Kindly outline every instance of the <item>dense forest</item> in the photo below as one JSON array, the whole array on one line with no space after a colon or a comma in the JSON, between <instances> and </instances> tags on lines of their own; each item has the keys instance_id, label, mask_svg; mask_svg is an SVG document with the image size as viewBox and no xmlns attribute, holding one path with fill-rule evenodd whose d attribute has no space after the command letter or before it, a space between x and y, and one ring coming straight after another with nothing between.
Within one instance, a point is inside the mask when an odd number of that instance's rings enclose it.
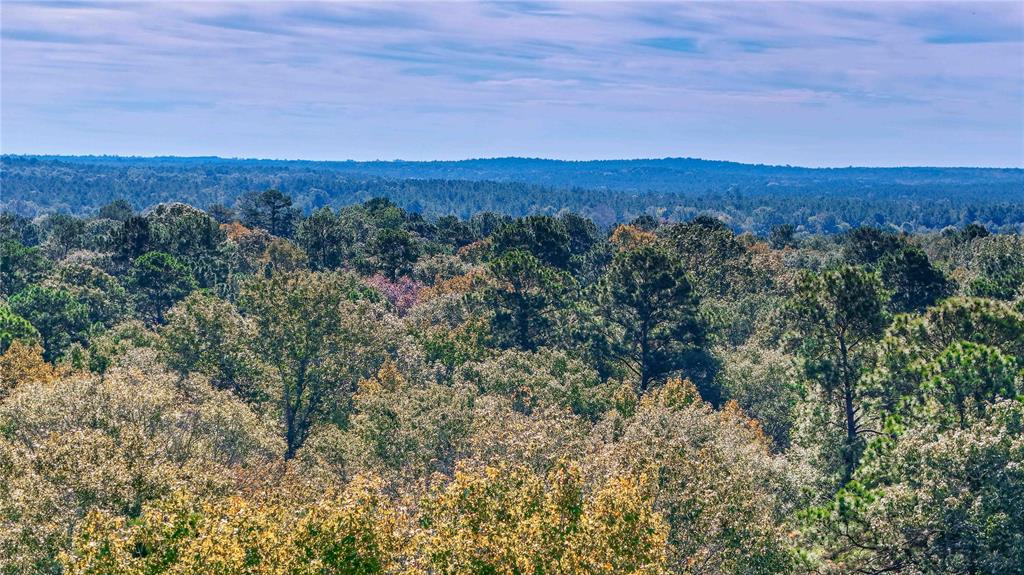
<instances>
[{"instance_id":1,"label":"dense forest","mask_svg":"<svg viewBox=\"0 0 1024 575\"><path fill-rule=\"evenodd\" d=\"M119 198L127 198L138 211L169 201L182 201L204 209L233 208L246 195L274 187L293 197L294 205L307 215L323 207L340 208L384 196L406 210L429 217L452 215L465 219L485 210L512 216L579 214L603 226L624 223L644 215L680 223L704 214L722 220L735 231L765 235L775 226L790 224L800 233L819 234L842 233L862 225L909 233L933 231L977 222L995 232L1020 233L1024 230L1024 170L963 168L863 168L815 169L682 159L571 162L518 158L437 162L328 162L178 158L5 156L0 159L0 208L29 217L53 212L93 216L99 208Z\"/></svg>"},{"instance_id":2,"label":"dense forest","mask_svg":"<svg viewBox=\"0 0 1024 575\"><path fill-rule=\"evenodd\" d=\"M963 219L1020 227L1021 212L997 207L1011 195L994 193L992 203L924 202L920 194L878 200L826 199L806 210L847 214L826 231L736 207L701 216L696 197L666 192L640 198L675 198L695 208L620 207L608 228L568 209L620 193L573 191L547 196L552 209L534 210L550 187L446 180L412 184L389 173L362 180L307 166L59 161L5 158L3 182L7 206L65 210L41 215L5 211L0 223L0 574L78 574L787 574L791 573L1018 574L1024 560L1024 240ZM465 219L450 215L518 194L530 196L507 208L522 217L483 211ZM770 212L811 197L785 194L760 209ZM914 234L884 227L914 212ZM161 202L183 183L183 196L199 206ZM250 188L272 182L297 195ZM858 225L877 208L881 227ZM387 196L350 202L393 185ZM131 201L112 198L135 186Z\"/></svg>"}]
</instances>

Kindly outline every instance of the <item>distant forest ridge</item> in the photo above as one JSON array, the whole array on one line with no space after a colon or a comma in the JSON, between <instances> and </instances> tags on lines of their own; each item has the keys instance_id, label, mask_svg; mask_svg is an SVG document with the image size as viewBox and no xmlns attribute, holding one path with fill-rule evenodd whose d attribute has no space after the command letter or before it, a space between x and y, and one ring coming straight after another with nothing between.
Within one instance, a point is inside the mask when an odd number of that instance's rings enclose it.
<instances>
[{"instance_id":1,"label":"distant forest ridge","mask_svg":"<svg viewBox=\"0 0 1024 575\"><path fill-rule=\"evenodd\" d=\"M425 216L455 215L465 217L488 210L515 216L574 211L607 226L647 214L664 220L687 220L703 213L718 217L737 230L761 233L786 222L811 233L836 233L862 224L911 231L925 231L972 223L982 224L995 231L1024 232L1024 170L1015 168L904 167L896 168L813 168L759 165L685 158L573 161L522 158L503 158L450 161L330 161L228 159L214 157L20 156L0 156L0 208L30 216L56 211L88 215L116 198L128 199L138 210L173 200L204 208L217 204L232 206L246 193L275 187L293 198L296 206L308 213L323 207L339 207L382 196Z\"/></svg>"}]
</instances>

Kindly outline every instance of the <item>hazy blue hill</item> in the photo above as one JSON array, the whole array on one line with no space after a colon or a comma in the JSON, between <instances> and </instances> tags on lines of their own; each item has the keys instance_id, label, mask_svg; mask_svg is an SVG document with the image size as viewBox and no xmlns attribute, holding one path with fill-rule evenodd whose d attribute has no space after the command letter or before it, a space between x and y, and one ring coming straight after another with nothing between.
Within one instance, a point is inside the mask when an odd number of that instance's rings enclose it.
<instances>
[{"instance_id":1,"label":"hazy blue hill","mask_svg":"<svg viewBox=\"0 0 1024 575\"><path fill-rule=\"evenodd\" d=\"M606 224L647 213L667 219L684 219L708 211L728 221L735 229L762 231L780 223L794 223L813 231L830 232L861 224L892 226L904 229L933 229L976 221L997 229L1020 230L1024 224L1024 169L907 167L903 168L810 168L745 164L684 158L628 160L566 161L529 158L504 158L419 162L400 161L342 162L236 159L210 157L14 156L0 157L0 207L27 215L51 211L90 213L115 198L127 198L139 209L166 201L183 201L203 208L218 202L230 206L244 193L275 187L293 196L297 206L305 210L356 203L375 196L387 196L405 207L431 215L453 214L465 217L486 210L517 215L575 210Z\"/></svg>"},{"instance_id":2,"label":"hazy blue hill","mask_svg":"<svg viewBox=\"0 0 1024 575\"><path fill-rule=\"evenodd\" d=\"M997 192L1013 190L1024 195L1024 169L911 167L891 168L852 167L844 168L805 168L683 158L571 161L516 157L449 161L327 161L240 159L210 157L32 156L5 156L4 162L35 157L42 161L82 165L157 167L207 167L245 169L317 171L323 170L350 175L410 179L446 179L527 183L559 187L580 187L628 191L652 191L686 193L729 190L732 186L745 186L750 193L819 187L821 192L872 190L882 186L898 189L930 186L969 192Z\"/></svg>"}]
</instances>

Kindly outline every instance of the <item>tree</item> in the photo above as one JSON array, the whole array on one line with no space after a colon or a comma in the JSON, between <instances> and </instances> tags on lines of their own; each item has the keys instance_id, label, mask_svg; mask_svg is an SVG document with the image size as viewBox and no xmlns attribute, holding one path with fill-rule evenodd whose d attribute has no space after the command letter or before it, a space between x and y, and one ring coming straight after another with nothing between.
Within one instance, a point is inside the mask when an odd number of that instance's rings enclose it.
<instances>
[{"instance_id":1,"label":"tree","mask_svg":"<svg viewBox=\"0 0 1024 575\"><path fill-rule=\"evenodd\" d=\"M960 241L967 243L979 238L983 238L991 235L987 228L985 226L975 223L969 223L961 229L954 231Z\"/></svg>"},{"instance_id":2,"label":"tree","mask_svg":"<svg viewBox=\"0 0 1024 575\"><path fill-rule=\"evenodd\" d=\"M263 192L251 192L243 196L239 201L239 206L242 218L242 223L248 227L258 227L264 229L273 235L281 237L290 237L295 225L296 220L299 216L299 211L292 207L292 198L276 189L270 189Z\"/></svg>"},{"instance_id":3,"label":"tree","mask_svg":"<svg viewBox=\"0 0 1024 575\"><path fill-rule=\"evenodd\" d=\"M16 341L31 343L39 342L41 338L37 329L27 320L11 310L9 304L4 303L0 303L0 353L4 352Z\"/></svg>"},{"instance_id":4,"label":"tree","mask_svg":"<svg viewBox=\"0 0 1024 575\"><path fill-rule=\"evenodd\" d=\"M69 575L184 573L199 575L245 574L250 575L377 575L396 572L405 543L406 519L383 492L383 486L373 478L358 477L343 490L326 494L314 493L303 485L286 485L287 491L298 494L284 499L267 493L205 497L180 491L147 505L139 517L129 521L105 512L90 512L83 522L83 528L75 534L73 551L66 556L64 566Z\"/></svg>"},{"instance_id":5,"label":"tree","mask_svg":"<svg viewBox=\"0 0 1024 575\"><path fill-rule=\"evenodd\" d=\"M844 259L851 265L873 265L887 255L901 249L906 244L905 239L896 234L871 227L858 227L846 233L842 239L842 251Z\"/></svg>"},{"instance_id":6,"label":"tree","mask_svg":"<svg viewBox=\"0 0 1024 575\"><path fill-rule=\"evenodd\" d=\"M66 214L55 214L47 217L43 225L46 232L46 239L43 244L44 250L56 259L61 259L74 250L82 248L85 240L85 221Z\"/></svg>"},{"instance_id":7,"label":"tree","mask_svg":"<svg viewBox=\"0 0 1024 575\"><path fill-rule=\"evenodd\" d=\"M150 322L164 323L164 312L197 288L197 284L190 271L180 262L169 254L161 252L148 252L135 260L129 270L127 283L134 296L136 308L144 314Z\"/></svg>"},{"instance_id":8,"label":"tree","mask_svg":"<svg viewBox=\"0 0 1024 575\"><path fill-rule=\"evenodd\" d=\"M453 381L457 384L468 384L481 395L498 395L508 399L512 409L527 414L546 409L570 410L575 414L596 421L609 409L610 386L602 384L597 372L581 361L563 352L547 348L534 352L507 350L489 358L464 364L454 372Z\"/></svg>"},{"instance_id":9,"label":"tree","mask_svg":"<svg viewBox=\"0 0 1024 575\"><path fill-rule=\"evenodd\" d=\"M0 295L10 296L21 291L31 284L40 282L52 266L51 262L44 256L39 248L33 247L27 247L16 241L2 241L0 245Z\"/></svg>"},{"instance_id":10,"label":"tree","mask_svg":"<svg viewBox=\"0 0 1024 575\"><path fill-rule=\"evenodd\" d=\"M603 318L611 327L609 352L635 375L641 392L648 390L655 381L680 371L702 379L707 379L708 362L704 351L705 335L704 327L697 314L697 301L681 264L661 247L645 245L632 250L623 251L616 255L600 285L598 297Z\"/></svg>"},{"instance_id":11,"label":"tree","mask_svg":"<svg viewBox=\"0 0 1024 575\"><path fill-rule=\"evenodd\" d=\"M906 245L890 252L881 258L879 265L879 271L884 287L890 291L890 308L895 312L919 311L932 305L950 293L950 284L941 271L933 267L924 251L915 246Z\"/></svg>"},{"instance_id":12,"label":"tree","mask_svg":"<svg viewBox=\"0 0 1024 575\"><path fill-rule=\"evenodd\" d=\"M897 317L880 342L872 371L866 381L865 393L876 410L885 414L907 414L906 409L914 405L905 405L908 399L915 401L930 386L929 379L934 375L936 362L950 349L965 347L990 350L1004 356L1015 358L1019 366L1024 356L1024 317L1007 304L999 301L976 298L949 298L918 316L902 315Z\"/></svg>"},{"instance_id":13,"label":"tree","mask_svg":"<svg viewBox=\"0 0 1024 575\"><path fill-rule=\"evenodd\" d=\"M241 397L250 400L263 399L257 396L256 382L259 376L259 363L250 351L251 327L231 303L202 292L193 292L169 310L166 315L167 324L160 329L161 347L168 366L184 377L193 373L207 375L215 388L229 390Z\"/></svg>"},{"instance_id":14,"label":"tree","mask_svg":"<svg viewBox=\"0 0 1024 575\"><path fill-rule=\"evenodd\" d=\"M548 216L528 216L502 225L491 237L495 253L499 255L512 250L520 250L530 253L546 265L562 269L566 269L570 256L570 238L562 222Z\"/></svg>"},{"instance_id":15,"label":"tree","mask_svg":"<svg viewBox=\"0 0 1024 575\"><path fill-rule=\"evenodd\" d=\"M570 575L661 575L667 573L665 562L666 525L661 516L653 510L642 478L623 476L611 478L592 494L585 493L580 472L573 466L562 464L551 471L545 479L520 466L512 465L458 469L450 484L436 489L423 503L421 543L427 571L457 575L484 573L554 573Z\"/></svg>"},{"instance_id":16,"label":"tree","mask_svg":"<svg viewBox=\"0 0 1024 575\"><path fill-rule=\"evenodd\" d=\"M604 239L602 234L597 225L591 220L574 213L565 213L558 218L569 238L569 250L572 256L576 257L581 255L592 249Z\"/></svg>"},{"instance_id":17,"label":"tree","mask_svg":"<svg viewBox=\"0 0 1024 575\"><path fill-rule=\"evenodd\" d=\"M846 266L816 274L806 272L798 281L789 309L796 333L800 338L797 349L804 360L804 368L809 379L817 384L827 400L838 405L845 420L844 463L844 478L849 479L855 467L862 445L861 436L866 430L867 423L861 402L860 378L870 362L872 345L881 336L886 324L881 284L876 275L854 266Z\"/></svg>"},{"instance_id":18,"label":"tree","mask_svg":"<svg viewBox=\"0 0 1024 575\"><path fill-rule=\"evenodd\" d=\"M147 503L181 489L201 498L223 488L231 492L242 486L238 474L243 469L263 470L285 448L256 413L226 392L215 392L196 379L183 379L152 364L144 353L126 359L131 364L113 367L102 376L71 374L52 381L21 380L8 398L0 402L0 514L5 528L0 529L0 564L7 573L61 573L58 562L71 548L71 541L86 514L99 513L121 520L138 517ZM123 573L118 567L108 567L95 573Z\"/></svg>"},{"instance_id":19,"label":"tree","mask_svg":"<svg viewBox=\"0 0 1024 575\"><path fill-rule=\"evenodd\" d=\"M958 426L964 428L985 415L989 407L1003 399L1015 399L1021 397L1020 366L1016 358L1004 354L996 348L967 342L957 342L948 348L930 364L924 367L925 384L918 389L911 405L914 417L921 417L939 422L950 427Z\"/></svg>"},{"instance_id":20,"label":"tree","mask_svg":"<svg viewBox=\"0 0 1024 575\"><path fill-rule=\"evenodd\" d=\"M853 480L832 502L812 513L815 534L823 544L826 566L832 571L846 573L978 573L1008 575L1019 573L1024 560L1024 507L1020 503L1024 495L1024 403L1018 400L1004 400L989 406L989 414L964 428L945 428L937 422L889 430L891 434L874 440Z\"/></svg>"},{"instance_id":21,"label":"tree","mask_svg":"<svg viewBox=\"0 0 1024 575\"><path fill-rule=\"evenodd\" d=\"M408 381L389 360L380 369L375 376L361 380L353 399L354 412L345 431L324 426L305 445L298 458L306 460L341 456L344 461L344 475L373 474L389 480L394 484L428 479L433 472L450 472L456 458L461 452L473 418L474 395L468 386Z\"/></svg>"},{"instance_id":22,"label":"tree","mask_svg":"<svg viewBox=\"0 0 1024 575\"><path fill-rule=\"evenodd\" d=\"M149 220L143 216L129 216L114 233L111 242L119 261L131 261L147 252L151 244L151 232Z\"/></svg>"},{"instance_id":23,"label":"tree","mask_svg":"<svg viewBox=\"0 0 1024 575\"><path fill-rule=\"evenodd\" d=\"M648 214L643 214L630 221L628 225L647 232L652 232L658 229L660 225L660 222L652 216Z\"/></svg>"},{"instance_id":24,"label":"tree","mask_svg":"<svg viewBox=\"0 0 1024 575\"><path fill-rule=\"evenodd\" d=\"M769 233L768 241L771 246L776 249L782 249L788 247L796 247L798 243L795 236L796 228L791 224L787 223L774 226Z\"/></svg>"},{"instance_id":25,"label":"tree","mask_svg":"<svg viewBox=\"0 0 1024 575\"><path fill-rule=\"evenodd\" d=\"M477 239L475 232L468 222L460 219L456 216L446 215L437 219L431 239L437 242L449 245L456 249L460 248L472 242Z\"/></svg>"},{"instance_id":26,"label":"tree","mask_svg":"<svg viewBox=\"0 0 1024 575\"><path fill-rule=\"evenodd\" d=\"M30 219L24 216L7 211L2 211L0 214L0 243L10 242L19 243L25 246L31 247L39 244L41 231L39 226Z\"/></svg>"},{"instance_id":27,"label":"tree","mask_svg":"<svg viewBox=\"0 0 1024 575\"><path fill-rule=\"evenodd\" d=\"M253 335L254 349L268 364L274 375L269 391L275 393L287 445L285 457L291 459L308 437L313 424L326 421L345 422L357 381L370 375L386 354L383 338L387 336L382 315L370 299L375 293L349 274L296 271L275 274L269 278L256 278L244 287L240 299L242 309L251 319L256 330Z\"/></svg>"},{"instance_id":28,"label":"tree","mask_svg":"<svg viewBox=\"0 0 1024 575\"><path fill-rule=\"evenodd\" d=\"M235 222L237 221L237 214L236 210L220 203L210 204L206 210L209 215L219 223L223 224Z\"/></svg>"},{"instance_id":29,"label":"tree","mask_svg":"<svg viewBox=\"0 0 1024 575\"><path fill-rule=\"evenodd\" d=\"M106 327L110 327L120 319L130 314L131 309L129 295L116 278L94 266L83 264L63 264L56 269L55 277L45 282L47 286L66 290L89 309L89 324Z\"/></svg>"},{"instance_id":30,"label":"tree","mask_svg":"<svg viewBox=\"0 0 1024 575\"><path fill-rule=\"evenodd\" d=\"M567 274L544 264L530 253L520 250L511 250L488 263L489 283L482 293L483 302L494 312L492 323L496 337L507 346L514 346L524 350L534 350L550 338L554 314L559 310L572 286L571 280Z\"/></svg>"},{"instance_id":31,"label":"tree","mask_svg":"<svg viewBox=\"0 0 1024 575\"><path fill-rule=\"evenodd\" d=\"M801 503L784 461L769 454L770 441L757 426L731 403L718 411L702 400L695 386L686 380L673 379L642 397L630 418L614 412L592 432L603 438L599 445L585 457L597 479L642 473L656 489L652 493L654 510L664 518L668 527L667 566L671 572L687 575L729 573L788 574L798 572L797 553L784 519L792 507Z\"/></svg>"},{"instance_id":32,"label":"tree","mask_svg":"<svg viewBox=\"0 0 1024 575\"><path fill-rule=\"evenodd\" d=\"M796 417L802 389L794 358L781 350L772 348L764 349L756 345L747 344L721 353L722 367L717 380L724 399L736 401L743 411L756 419L764 431L773 441L773 449L781 452L790 446L792 432L796 424Z\"/></svg>"},{"instance_id":33,"label":"tree","mask_svg":"<svg viewBox=\"0 0 1024 575\"><path fill-rule=\"evenodd\" d=\"M413 265L419 257L421 247L409 232L401 229L387 229L379 229L366 245L366 263L370 269L381 272L389 279L393 281L400 277L411 273Z\"/></svg>"},{"instance_id":34,"label":"tree","mask_svg":"<svg viewBox=\"0 0 1024 575\"><path fill-rule=\"evenodd\" d=\"M399 207L390 199L386 197L375 197L363 203L362 207L370 217L376 227L384 229L397 229L407 220L407 213Z\"/></svg>"},{"instance_id":35,"label":"tree","mask_svg":"<svg viewBox=\"0 0 1024 575\"><path fill-rule=\"evenodd\" d=\"M195 261L208 254L215 253L219 245L225 238L225 233L216 220L203 211L182 203L170 203L157 206L146 215L146 219L149 224L149 234L147 251L163 251L185 261Z\"/></svg>"},{"instance_id":36,"label":"tree","mask_svg":"<svg viewBox=\"0 0 1024 575\"><path fill-rule=\"evenodd\" d=\"M97 218L104 219L109 219L117 221L125 221L134 215L134 211L130 202L123 198L119 198L100 207L97 213Z\"/></svg>"},{"instance_id":37,"label":"tree","mask_svg":"<svg viewBox=\"0 0 1024 575\"><path fill-rule=\"evenodd\" d=\"M723 296L727 293L737 291L743 283L742 277L750 273L749 257L745 248L737 239L732 230L720 220L707 216L700 216L691 221L660 228L658 233L681 261L686 270L690 272L694 282L693 289L699 297Z\"/></svg>"},{"instance_id":38,"label":"tree","mask_svg":"<svg viewBox=\"0 0 1024 575\"><path fill-rule=\"evenodd\" d=\"M44 357L47 361L53 361L62 355L72 343L84 341L86 332L89 327L89 309L66 290L33 285L16 294L10 300L10 306L12 311L25 319L38 330L45 350Z\"/></svg>"},{"instance_id":39,"label":"tree","mask_svg":"<svg viewBox=\"0 0 1024 575\"><path fill-rule=\"evenodd\" d=\"M298 245L302 247L308 256L310 268L316 271L335 269L340 268L345 262L345 248L350 242L346 227L337 214L329 208L325 207L315 212L301 222L297 229L296 238Z\"/></svg>"},{"instance_id":40,"label":"tree","mask_svg":"<svg viewBox=\"0 0 1024 575\"><path fill-rule=\"evenodd\" d=\"M147 250L168 253L187 266L201 287L210 288L225 280L227 273L227 264L223 260L220 248L226 237L218 222L202 211L182 203L160 204L147 214L146 218L149 223L149 234Z\"/></svg>"},{"instance_id":41,"label":"tree","mask_svg":"<svg viewBox=\"0 0 1024 575\"><path fill-rule=\"evenodd\" d=\"M998 235L979 238L970 243L972 252L969 267L972 277L967 287L969 295L1005 300L1011 300L1020 295L1024 295L1024 238L1018 235Z\"/></svg>"},{"instance_id":42,"label":"tree","mask_svg":"<svg viewBox=\"0 0 1024 575\"><path fill-rule=\"evenodd\" d=\"M18 385L26 385L39 382L46 383L52 383L57 377L57 371L42 358L43 351L42 347L35 343L25 343L25 340L14 340L0 355L0 402Z\"/></svg>"},{"instance_id":43,"label":"tree","mask_svg":"<svg viewBox=\"0 0 1024 575\"><path fill-rule=\"evenodd\" d=\"M304 251L288 239L274 237L267 245L262 255L263 273L269 275L276 273L286 273L307 268L308 258Z\"/></svg>"}]
</instances>

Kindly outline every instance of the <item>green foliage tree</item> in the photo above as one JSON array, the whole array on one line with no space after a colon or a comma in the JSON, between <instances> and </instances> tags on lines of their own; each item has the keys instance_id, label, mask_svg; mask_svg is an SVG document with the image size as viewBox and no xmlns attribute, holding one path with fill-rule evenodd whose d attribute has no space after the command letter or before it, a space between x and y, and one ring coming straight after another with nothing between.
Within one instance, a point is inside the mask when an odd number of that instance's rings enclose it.
<instances>
[{"instance_id":1,"label":"green foliage tree","mask_svg":"<svg viewBox=\"0 0 1024 575\"><path fill-rule=\"evenodd\" d=\"M39 244L41 231L38 226L29 218L6 210L0 213L0 244L7 242L20 243L27 247L35 246Z\"/></svg>"},{"instance_id":2,"label":"green foliage tree","mask_svg":"<svg viewBox=\"0 0 1024 575\"><path fill-rule=\"evenodd\" d=\"M143 216L130 216L115 231L111 240L111 244L117 258L122 261L130 262L145 254L151 244L151 232L149 220Z\"/></svg>"},{"instance_id":3,"label":"green foliage tree","mask_svg":"<svg viewBox=\"0 0 1024 575\"><path fill-rule=\"evenodd\" d=\"M276 236L283 237L290 237L294 229L299 213L297 209L292 206L292 198L276 189L269 189L263 192L251 192L242 196L239 202L242 223L249 227L259 227Z\"/></svg>"},{"instance_id":4,"label":"green foliage tree","mask_svg":"<svg viewBox=\"0 0 1024 575\"><path fill-rule=\"evenodd\" d=\"M43 227L46 237L42 245L43 249L52 254L55 259L61 259L66 256L72 251L84 247L86 227L84 220L65 214L54 214L46 217L43 223Z\"/></svg>"},{"instance_id":5,"label":"green foliage tree","mask_svg":"<svg viewBox=\"0 0 1024 575\"><path fill-rule=\"evenodd\" d=\"M291 459L306 440L314 424L332 420L343 423L348 413L357 381L370 375L386 354L384 339L388 334L381 324L384 318L372 301L373 292L351 275L340 273L319 273L296 271L253 280L244 287L240 300L241 308L254 324L254 349L267 363L274 375L267 392L276 396L287 447L285 457Z\"/></svg>"},{"instance_id":6,"label":"green foliage tree","mask_svg":"<svg viewBox=\"0 0 1024 575\"><path fill-rule=\"evenodd\" d=\"M30 343L39 342L41 339L39 332L30 322L13 311L8 304L2 303L0 306L0 353L4 353L14 341L20 341Z\"/></svg>"},{"instance_id":7,"label":"green foliage tree","mask_svg":"<svg viewBox=\"0 0 1024 575\"><path fill-rule=\"evenodd\" d=\"M16 241L3 241L0 245L0 295L9 296L21 291L31 284L39 282L46 274L53 265L37 247L27 247Z\"/></svg>"},{"instance_id":8,"label":"green foliage tree","mask_svg":"<svg viewBox=\"0 0 1024 575\"><path fill-rule=\"evenodd\" d=\"M950 283L941 271L933 267L924 251L917 247L907 245L888 253L879 260L878 270L884 286L890 293L890 309L894 312L919 311L934 304L952 291Z\"/></svg>"},{"instance_id":9,"label":"green foliage tree","mask_svg":"<svg viewBox=\"0 0 1024 575\"><path fill-rule=\"evenodd\" d=\"M196 289L197 284L189 269L171 255L163 252L148 252L134 261L128 274L127 283L133 295L136 307L150 322L163 323L165 313L170 307Z\"/></svg>"},{"instance_id":10,"label":"green foliage tree","mask_svg":"<svg viewBox=\"0 0 1024 575\"><path fill-rule=\"evenodd\" d=\"M959 342L950 346L925 369L925 383L918 389L912 408L916 417L923 416L953 426L965 428L984 415L989 406L1003 399L1019 399L1021 392L1021 370L1017 358L1005 355L996 348L967 342Z\"/></svg>"},{"instance_id":11,"label":"green foliage tree","mask_svg":"<svg viewBox=\"0 0 1024 575\"><path fill-rule=\"evenodd\" d=\"M973 276L968 285L968 293L972 295L1004 300L1012 300L1024 292L1024 240L1018 235L1001 235L981 238L971 243L972 255L970 266Z\"/></svg>"},{"instance_id":12,"label":"green foliage tree","mask_svg":"<svg viewBox=\"0 0 1024 575\"><path fill-rule=\"evenodd\" d=\"M228 270L221 249L226 236L218 222L207 213L182 203L170 203L157 206L146 214L144 225L129 217L120 231L114 231L113 236L121 236L117 241L140 242L141 246L132 246L127 250L131 253L160 252L169 254L185 265L201 287L211 288L225 281ZM135 238L128 234L138 234Z\"/></svg>"},{"instance_id":13,"label":"green foliage tree","mask_svg":"<svg viewBox=\"0 0 1024 575\"><path fill-rule=\"evenodd\" d=\"M316 271L328 270L340 268L345 262L345 247L351 243L348 232L344 223L339 216L329 208L325 207L313 213L299 224L296 234L296 241L308 255L310 268Z\"/></svg>"},{"instance_id":14,"label":"green foliage tree","mask_svg":"<svg viewBox=\"0 0 1024 575\"><path fill-rule=\"evenodd\" d=\"M562 222L549 216L528 216L507 223L498 228L491 237L494 251L499 254L514 250L521 250L531 254L546 265L562 269L567 267L570 257L570 238Z\"/></svg>"},{"instance_id":15,"label":"green foliage tree","mask_svg":"<svg viewBox=\"0 0 1024 575\"><path fill-rule=\"evenodd\" d=\"M263 399L257 386L260 373L260 362L251 352L252 327L238 312L232 304L209 294L196 291L189 295L169 310L166 315L167 323L160 330L161 346L167 366L184 376L194 373L206 375L215 388L229 390L241 397L253 401Z\"/></svg>"},{"instance_id":16,"label":"green foliage tree","mask_svg":"<svg viewBox=\"0 0 1024 575\"><path fill-rule=\"evenodd\" d=\"M128 294L117 278L94 266L86 264L65 264L57 267L53 278L45 284L65 290L88 307L90 324L108 328L121 319L129 315L131 311L130 299Z\"/></svg>"},{"instance_id":17,"label":"green foliage tree","mask_svg":"<svg viewBox=\"0 0 1024 575\"><path fill-rule=\"evenodd\" d=\"M742 276L748 273L750 268L745 247L739 242L731 229L719 220L708 216L700 216L689 222L660 227L658 232L682 263L683 267L690 273L694 283L694 292L702 298L725 295L728 291L735 291L743 282Z\"/></svg>"},{"instance_id":18,"label":"green foliage tree","mask_svg":"<svg viewBox=\"0 0 1024 575\"><path fill-rule=\"evenodd\" d=\"M218 202L210 205L207 207L206 212L219 223L223 224L235 222L237 221L237 211L234 209Z\"/></svg>"},{"instance_id":19,"label":"green foliage tree","mask_svg":"<svg viewBox=\"0 0 1024 575\"><path fill-rule=\"evenodd\" d=\"M695 386L686 380L673 379L641 398L631 418L614 412L593 431L606 438L587 460L599 478L641 472L658 488L652 493L654 509L661 513L668 525L668 567L671 573L745 573L778 574L799 572L798 555L783 518L801 502L794 485L787 483L786 461L769 454L769 438L731 403L718 411L702 400Z\"/></svg>"},{"instance_id":20,"label":"green foliage tree","mask_svg":"<svg viewBox=\"0 0 1024 575\"><path fill-rule=\"evenodd\" d=\"M545 409L567 409L580 416L593 420L599 419L610 407L612 393L609 385L603 383L597 373L583 362L564 352L548 348L533 352L507 350L493 357L464 364L458 368L453 376L455 383L470 385L481 395L496 394L511 400L511 408L526 414Z\"/></svg>"},{"instance_id":21,"label":"green foliage tree","mask_svg":"<svg viewBox=\"0 0 1024 575\"><path fill-rule=\"evenodd\" d=\"M709 377L709 367L704 348L705 334L703 325L697 314L697 301L685 272L679 261L663 248L648 245L621 252L616 255L600 285L598 295L602 317L609 325L608 350L636 377L640 392L648 390L655 382L680 371L703 381Z\"/></svg>"},{"instance_id":22,"label":"green foliage tree","mask_svg":"<svg viewBox=\"0 0 1024 575\"><path fill-rule=\"evenodd\" d=\"M872 227L858 227L844 234L842 238L842 254L847 263L854 265L874 265L887 255L898 251L905 246L905 240L897 234Z\"/></svg>"},{"instance_id":23,"label":"green foliage tree","mask_svg":"<svg viewBox=\"0 0 1024 575\"><path fill-rule=\"evenodd\" d=\"M768 241L771 246L776 249L783 249L787 247L794 247L798 244L795 236L796 230L795 226L787 223L774 226L771 230L768 237Z\"/></svg>"},{"instance_id":24,"label":"green foliage tree","mask_svg":"<svg viewBox=\"0 0 1024 575\"><path fill-rule=\"evenodd\" d=\"M952 573L983 573L999 575L1017 574L1024 563L1024 506L1020 504L1024 493L1024 404L1012 399L990 405L988 415L963 428L949 428L936 421L906 428L889 428L890 435L874 441L852 482L838 494L832 503L810 513L818 540L824 542L823 554L827 568L836 572L941 574Z\"/></svg>"},{"instance_id":25,"label":"green foliage tree","mask_svg":"<svg viewBox=\"0 0 1024 575\"><path fill-rule=\"evenodd\" d=\"M534 350L552 338L554 316L563 304L572 286L571 278L565 273L546 265L530 253L520 250L512 250L488 263L489 282L481 297L493 313L492 325L496 338L506 346L513 346L526 350Z\"/></svg>"},{"instance_id":26,"label":"green foliage tree","mask_svg":"<svg viewBox=\"0 0 1024 575\"><path fill-rule=\"evenodd\" d=\"M569 250L574 258L591 250L604 239L597 225L591 220L575 213L565 213L558 218L569 238Z\"/></svg>"},{"instance_id":27,"label":"green foliage tree","mask_svg":"<svg viewBox=\"0 0 1024 575\"><path fill-rule=\"evenodd\" d=\"M364 260L371 270L381 272L389 279L393 281L402 276L409 275L421 252L421 247L409 232L402 229L382 229L372 236L367 246L367 250L370 255Z\"/></svg>"},{"instance_id":28,"label":"green foliage tree","mask_svg":"<svg viewBox=\"0 0 1024 575\"><path fill-rule=\"evenodd\" d=\"M361 474L371 474L388 479L390 484L404 484L428 479L431 474L450 472L457 457L461 453L472 422L474 395L468 386L408 381L392 362L386 362L375 376L361 380L353 399L353 413L347 428L343 431L333 426L322 426L314 432L298 456L300 460L318 459L327 460L340 458L344 464L338 467L331 465L333 472L349 477Z\"/></svg>"},{"instance_id":29,"label":"green foliage tree","mask_svg":"<svg viewBox=\"0 0 1024 575\"><path fill-rule=\"evenodd\" d=\"M126 199L122 198L118 198L100 207L97 213L97 218L114 220L123 222L134 215L134 211L130 202Z\"/></svg>"},{"instance_id":30,"label":"green foliage tree","mask_svg":"<svg viewBox=\"0 0 1024 575\"><path fill-rule=\"evenodd\" d=\"M807 377L818 386L825 399L838 405L844 421L843 476L848 479L853 472L862 446L862 436L868 423L862 400L861 377L871 361L873 344L881 337L887 321L881 283L876 275L859 267L846 266L816 274L806 273L799 280L788 308L799 339L797 351L803 359Z\"/></svg>"},{"instance_id":31,"label":"green foliage tree","mask_svg":"<svg viewBox=\"0 0 1024 575\"><path fill-rule=\"evenodd\" d=\"M44 357L47 361L52 361L61 356L73 343L84 341L89 325L89 309L66 290L32 285L10 298L11 310L28 321L38 330L45 350Z\"/></svg>"},{"instance_id":32,"label":"green foliage tree","mask_svg":"<svg viewBox=\"0 0 1024 575\"><path fill-rule=\"evenodd\" d=\"M935 373L937 360L948 350L966 347L993 351L1019 362L1024 355L1024 317L1010 306L1002 302L977 298L950 298L928 309L920 316L897 316L878 346L878 356L864 391L881 413L905 413L907 398L920 398L923 391L930 385L928 381Z\"/></svg>"},{"instance_id":33,"label":"green foliage tree","mask_svg":"<svg viewBox=\"0 0 1024 575\"><path fill-rule=\"evenodd\" d=\"M449 215L439 217L435 223L435 230L432 239L437 242L451 246L455 249L460 248L478 239L474 230L469 223L455 216Z\"/></svg>"}]
</instances>

